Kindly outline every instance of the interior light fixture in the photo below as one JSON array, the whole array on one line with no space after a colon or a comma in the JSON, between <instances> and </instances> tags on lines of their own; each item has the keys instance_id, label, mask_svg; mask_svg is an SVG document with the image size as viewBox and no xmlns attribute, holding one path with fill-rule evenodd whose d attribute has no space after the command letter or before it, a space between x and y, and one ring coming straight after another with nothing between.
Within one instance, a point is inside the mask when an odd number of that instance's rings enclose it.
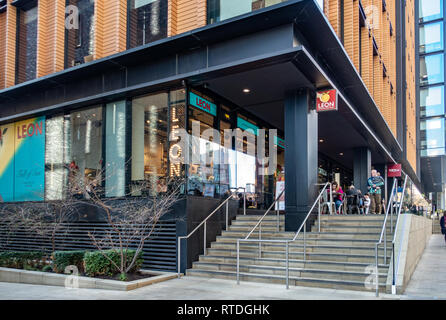
<instances>
[{"instance_id":1,"label":"interior light fixture","mask_svg":"<svg viewBox=\"0 0 446 320\"><path fill-rule=\"evenodd\" d=\"M250 93L252 91L248 88L246 88L242 90L244 91L242 92L246 93Z\"/></svg>"}]
</instances>

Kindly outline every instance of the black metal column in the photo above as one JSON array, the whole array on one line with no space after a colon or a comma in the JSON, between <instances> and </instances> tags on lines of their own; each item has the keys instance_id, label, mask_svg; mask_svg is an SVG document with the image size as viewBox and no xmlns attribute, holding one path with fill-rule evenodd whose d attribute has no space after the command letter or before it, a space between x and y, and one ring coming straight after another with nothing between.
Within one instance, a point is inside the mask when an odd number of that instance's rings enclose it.
<instances>
[{"instance_id":1,"label":"black metal column","mask_svg":"<svg viewBox=\"0 0 446 320\"><path fill-rule=\"evenodd\" d=\"M367 181L371 174L371 154L370 150L366 147L356 148L354 151L353 172L354 184L357 189L360 189L364 195L367 191Z\"/></svg>"},{"instance_id":2,"label":"black metal column","mask_svg":"<svg viewBox=\"0 0 446 320\"><path fill-rule=\"evenodd\" d=\"M285 155L285 181L286 185L285 196L285 208L286 212L285 221L285 231L297 231L317 196L318 140L318 116L314 108L314 103L311 97L311 92L307 89L300 89L286 94L284 104L285 119L284 123L285 131L286 150Z\"/></svg>"}]
</instances>

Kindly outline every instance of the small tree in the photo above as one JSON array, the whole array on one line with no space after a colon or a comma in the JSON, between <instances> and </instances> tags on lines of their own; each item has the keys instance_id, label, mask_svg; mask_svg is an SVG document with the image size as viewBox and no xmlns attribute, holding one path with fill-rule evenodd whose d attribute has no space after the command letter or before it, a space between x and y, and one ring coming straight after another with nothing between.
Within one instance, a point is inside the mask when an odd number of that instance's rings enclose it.
<instances>
[{"instance_id":1,"label":"small tree","mask_svg":"<svg viewBox=\"0 0 446 320\"><path fill-rule=\"evenodd\" d=\"M183 180L179 179L170 179L164 184L160 185L151 181L145 181L139 182L137 193L141 193L139 197L134 196L135 192L134 190L128 194L124 198L104 198L103 193L97 182L91 182L92 185L88 186L91 204L92 203L103 211L108 228L101 236L89 231L89 235L94 245L103 255L116 269L120 274L120 279L124 281L127 277L128 272L133 268L147 240L156 235L155 230L160 219L167 213L171 211L173 207L181 197L181 191L183 184ZM108 249L112 249L120 254L120 264L118 264L106 254ZM128 249L132 249L136 251L128 260ZM159 189L154 191L153 187Z\"/></svg>"}]
</instances>

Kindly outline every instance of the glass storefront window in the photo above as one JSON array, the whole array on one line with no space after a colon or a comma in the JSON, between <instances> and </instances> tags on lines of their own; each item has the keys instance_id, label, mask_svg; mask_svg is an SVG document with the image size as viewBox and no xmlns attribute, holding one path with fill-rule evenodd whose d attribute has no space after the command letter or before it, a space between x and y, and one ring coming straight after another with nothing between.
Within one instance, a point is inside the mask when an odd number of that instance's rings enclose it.
<instances>
[{"instance_id":1,"label":"glass storefront window","mask_svg":"<svg viewBox=\"0 0 446 320\"><path fill-rule=\"evenodd\" d=\"M37 29L38 21L37 17L38 11L37 6L25 11L21 9L17 10L18 15L17 16L18 21L17 28L18 35L17 48L17 60L16 83L20 83L31 80L36 78L37 50Z\"/></svg>"},{"instance_id":2,"label":"glass storefront window","mask_svg":"<svg viewBox=\"0 0 446 320\"><path fill-rule=\"evenodd\" d=\"M208 23L210 24L214 23L253 11L273 5L286 1L287 0L208 0Z\"/></svg>"},{"instance_id":3,"label":"glass storefront window","mask_svg":"<svg viewBox=\"0 0 446 320\"><path fill-rule=\"evenodd\" d=\"M444 17L443 16L443 0L419 0L419 19L420 23L430 21Z\"/></svg>"},{"instance_id":4,"label":"glass storefront window","mask_svg":"<svg viewBox=\"0 0 446 320\"><path fill-rule=\"evenodd\" d=\"M102 107L97 107L84 110L72 112L69 117L70 123L69 137L67 137L69 142L68 146L69 176L69 183L76 187L83 186L87 183L93 187L95 183L101 183L102 179L102 166L103 162L102 155L102 127L103 123L102 114ZM83 195L88 198L88 194ZM92 190L84 190L88 192ZM75 191L80 192L80 190Z\"/></svg>"},{"instance_id":5,"label":"glass storefront window","mask_svg":"<svg viewBox=\"0 0 446 320\"><path fill-rule=\"evenodd\" d=\"M422 156L428 156L441 155L445 154L445 124L444 118L436 118L432 119L423 120L420 122L421 142Z\"/></svg>"},{"instance_id":6,"label":"glass storefront window","mask_svg":"<svg viewBox=\"0 0 446 320\"><path fill-rule=\"evenodd\" d=\"M420 53L429 53L443 50L443 22L435 22L437 23L432 23L420 26Z\"/></svg>"},{"instance_id":7,"label":"glass storefront window","mask_svg":"<svg viewBox=\"0 0 446 320\"><path fill-rule=\"evenodd\" d=\"M188 132L191 136L191 141L192 145L190 158L192 161L188 168L188 184L187 188L188 194L198 195L202 196L213 197L219 192L218 188L219 180L219 159L220 151L219 141L213 143L214 136L209 141L192 135L194 125L199 125L199 131L200 137L206 130L215 128L215 119L214 115L203 110L190 106L188 110L188 117L189 121L188 128ZM200 94L199 98L211 102L213 100ZM195 97L195 93L191 93Z\"/></svg>"},{"instance_id":8,"label":"glass storefront window","mask_svg":"<svg viewBox=\"0 0 446 320\"><path fill-rule=\"evenodd\" d=\"M67 68L87 62L92 61L95 47L95 36L94 38L95 30L94 22L95 8L95 0L68 0L68 5L71 5L77 8L78 14L77 28L66 29L66 44L65 67Z\"/></svg>"},{"instance_id":9,"label":"glass storefront window","mask_svg":"<svg viewBox=\"0 0 446 320\"><path fill-rule=\"evenodd\" d=\"M129 19L128 23L129 33L129 42L128 47L131 48L142 45L167 37L167 25L168 15L167 11L168 5L168 0L131 0L129 3Z\"/></svg>"},{"instance_id":10,"label":"glass storefront window","mask_svg":"<svg viewBox=\"0 0 446 320\"><path fill-rule=\"evenodd\" d=\"M142 190L138 187L132 191L134 196L139 196L143 192L153 193L158 192L162 192L167 188L165 179L168 175L168 92L163 92L133 99L132 106L132 170L131 179L133 184L137 186L139 181L148 181L147 190Z\"/></svg>"},{"instance_id":11,"label":"glass storefront window","mask_svg":"<svg viewBox=\"0 0 446 320\"><path fill-rule=\"evenodd\" d=\"M431 84L440 83L444 81L444 54L436 54L434 55L429 55L420 57L420 85L426 85Z\"/></svg>"},{"instance_id":12,"label":"glass storefront window","mask_svg":"<svg viewBox=\"0 0 446 320\"><path fill-rule=\"evenodd\" d=\"M69 122L65 121L64 116L58 116L46 120L46 136L45 159L45 200L62 200L65 196L67 181L67 161L66 142L67 130L69 130Z\"/></svg>"},{"instance_id":13,"label":"glass storefront window","mask_svg":"<svg viewBox=\"0 0 446 320\"><path fill-rule=\"evenodd\" d=\"M420 110L421 116L428 117L442 115L445 113L444 102L444 86L437 86L433 87L422 88L420 91Z\"/></svg>"},{"instance_id":14,"label":"glass storefront window","mask_svg":"<svg viewBox=\"0 0 446 320\"><path fill-rule=\"evenodd\" d=\"M126 182L125 176L126 160L126 101L120 101L118 102L110 103L106 105L106 121L105 144L106 148L105 157L106 161L105 170L105 197L124 197L126 192L125 190Z\"/></svg>"}]
</instances>

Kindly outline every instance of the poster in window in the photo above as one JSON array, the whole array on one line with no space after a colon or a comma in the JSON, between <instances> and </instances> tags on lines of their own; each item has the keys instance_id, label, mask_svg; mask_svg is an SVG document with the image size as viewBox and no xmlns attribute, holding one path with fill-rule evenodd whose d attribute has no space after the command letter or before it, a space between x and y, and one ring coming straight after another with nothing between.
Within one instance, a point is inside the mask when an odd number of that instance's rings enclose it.
<instances>
[{"instance_id":1,"label":"poster in window","mask_svg":"<svg viewBox=\"0 0 446 320\"><path fill-rule=\"evenodd\" d=\"M14 140L14 124L7 124L9 125L0 126L0 202L10 202L14 200L13 185L14 187L14 155L15 151Z\"/></svg>"},{"instance_id":2,"label":"poster in window","mask_svg":"<svg viewBox=\"0 0 446 320\"><path fill-rule=\"evenodd\" d=\"M276 203L275 206L275 210L281 210L281 211L285 210L285 193L283 193L280 198ZM276 182L276 193L275 198L277 199L282 191L285 189L285 181L280 181Z\"/></svg>"},{"instance_id":3,"label":"poster in window","mask_svg":"<svg viewBox=\"0 0 446 320\"><path fill-rule=\"evenodd\" d=\"M39 117L15 123L15 144L14 167L14 201L41 201L44 197L44 179L45 169L44 165L45 157L45 117Z\"/></svg>"}]
</instances>

